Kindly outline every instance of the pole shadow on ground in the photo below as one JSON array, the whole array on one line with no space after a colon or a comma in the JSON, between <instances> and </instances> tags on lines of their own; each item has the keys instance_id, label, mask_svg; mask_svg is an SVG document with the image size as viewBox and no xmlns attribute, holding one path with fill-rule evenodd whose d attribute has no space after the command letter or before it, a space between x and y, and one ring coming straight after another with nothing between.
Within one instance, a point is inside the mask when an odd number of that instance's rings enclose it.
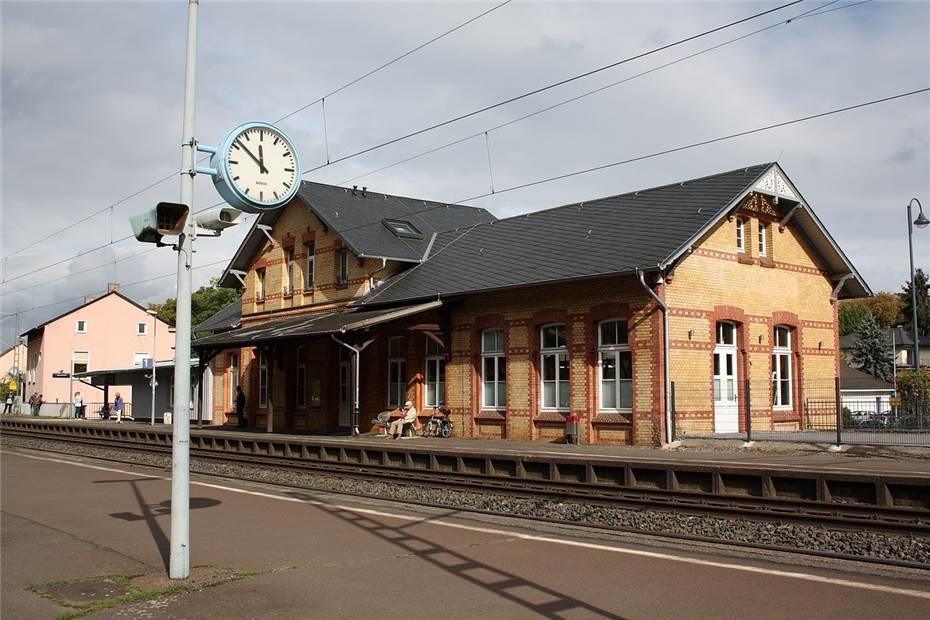
<instances>
[{"instance_id":1,"label":"pole shadow on ground","mask_svg":"<svg viewBox=\"0 0 930 620\"><path fill-rule=\"evenodd\" d=\"M430 520L457 515L460 511L452 511L399 526L389 525L368 515L326 504L310 495L292 491L287 495L307 502L311 505L382 540L390 543L442 570L456 577L486 590L545 618L561 618L563 614L574 615L580 612L586 616L622 620L623 617L560 592L528 580L518 575L468 557L456 551L412 533L409 528L417 525L428 524Z\"/></svg>"},{"instance_id":2,"label":"pole shadow on ground","mask_svg":"<svg viewBox=\"0 0 930 620\"><path fill-rule=\"evenodd\" d=\"M109 517L129 522L140 521L144 520L160 555L166 571L169 569L170 557L170 541L168 536L157 522L158 517L170 515L171 509L171 503L170 499L162 501L156 504L150 504L145 501L139 486L139 482L164 481L160 478L139 478L134 479L100 480L93 482L97 484L107 484L120 483L130 485L141 514L137 514L129 512L111 513ZM200 497L190 497L190 510L214 507L222 503L220 500Z\"/></svg>"}]
</instances>

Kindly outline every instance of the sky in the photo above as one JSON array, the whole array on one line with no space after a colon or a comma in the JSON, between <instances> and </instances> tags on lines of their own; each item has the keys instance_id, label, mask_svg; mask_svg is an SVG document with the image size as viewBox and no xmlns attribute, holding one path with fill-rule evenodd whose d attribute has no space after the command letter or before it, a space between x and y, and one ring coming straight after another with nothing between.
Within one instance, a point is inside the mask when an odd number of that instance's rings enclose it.
<instances>
[{"instance_id":1,"label":"sky","mask_svg":"<svg viewBox=\"0 0 930 620\"><path fill-rule=\"evenodd\" d=\"M502 217L635 190L777 160L874 291L897 290L909 278L906 205L914 196L930 209L930 95L924 93L875 106L514 191L501 191L513 186L930 86L930 2L805 1L777 12L647 56L344 161L322 165L375 145L558 81L671 43L788 2L511 2L325 99L325 126L318 98L491 8L500 2L229 2L201 0L198 46L196 138L214 145L233 127L248 120L274 121L301 109L280 123L299 147L308 180L337 184L468 136L479 136L350 182L377 191L451 202L496 190L496 195L467 202ZM85 295L100 295L112 281L141 304L174 297L177 260L172 250L119 239L130 234L128 217L160 202L178 200L187 8L183 0L159 2L4 2L0 2L0 195L1 313L21 311L22 331L79 305ZM247 219L221 237L196 240L194 288L219 275L249 228ZM488 130L524 115L622 80L620 84L500 129ZM196 178L195 210L220 201L209 179ZM915 262L930 268L930 230L915 231ZM633 76L773 24L780 25L638 77ZM0 345L12 345L14 319L0 314ZM785 21L822 6L823 14Z\"/></svg>"}]
</instances>

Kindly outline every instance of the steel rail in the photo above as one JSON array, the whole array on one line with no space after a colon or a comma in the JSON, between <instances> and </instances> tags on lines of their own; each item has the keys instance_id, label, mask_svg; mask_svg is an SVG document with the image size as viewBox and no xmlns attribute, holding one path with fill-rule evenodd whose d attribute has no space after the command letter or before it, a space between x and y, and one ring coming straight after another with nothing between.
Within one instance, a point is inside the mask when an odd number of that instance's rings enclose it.
<instances>
[{"instance_id":1,"label":"steel rail","mask_svg":"<svg viewBox=\"0 0 930 620\"><path fill-rule=\"evenodd\" d=\"M928 565L922 563L878 556L855 555L814 549L718 538L588 522L572 521L536 515L517 514L482 508L453 506L428 501L399 499L377 494L354 491L322 489L284 482L269 482L261 480L246 480L305 492L309 491L343 496L411 504L442 510L454 509L458 512L514 519L529 519L554 525L623 534L628 534L672 541L708 544L742 550L750 549L863 564L928 571ZM136 465L149 468L170 471L168 467L136 463L126 458L109 457L97 455L84 455L66 450L38 449L25 446L16 446L24 449L87 458L114 463ZM354 479L388 481L396 484L399 480L389 476L340 471L333 476ZM250 459L230 458L212 454L204 456L209 460L236 462L248 465L262 464ZM62 443L80 443L106 448L126 448L130 447L84 440L78 441L62 441L60 437L48 437ZM200 476L244 482L240 475L195 471ZM143 451L167 455L171 451L155 446L144 446ZM289 463L274 462L274 467L280 469L308 469ZM528 496L495 489L494 492L535 499L539 496ZM40 437L24 433L9 433L16 436L35 439ZM448 490L448 485L429 484L433 488ZM417 486L424 487L422 481L416 480ZM137 449L139 445L133 443L130 448ZM696 512L697 515L707 516L705 512Z\"/></svg>"},{"instance_id":2,"label":"steel rail","mask_svg":"<svg viewBox=\"0 0 930 620\"><path fill-rule=\"evenodd\" d=\"M332 475L349 475L384 481L426 483L464 490L503 493L529 498L545 497L560 500L582 500L586 503L634 509L652 508L697 514L711 513L728 516L812 522L835 527L906 532L930 536L930 511L922 509L739 495L712 494L644 488L631 488L558 480L530 480L459 471L433 471L416 467L416 463L391 464L386 451L381 451L380 462L345 462L345 447L338 447L342 462L330 457L324 446L308 446L319 450L316 458L310 458L307 444L301 444L301 454L290 454L285 442L261 439L283 447L282 454L256 453L254 443L249 451L241 450L248 440L208 435L192 442L192 454L199 457L276 467L282 467ZM139 437L131 440L110 437L73 435L44 430L10 428L4 423L3 434L85 444L97 446L167 453L170 446L170 434L156 432L129 432ZM147 441L152 436L162 438L161 442ZM426 455L431 461L438 457ZM372 449L368 456L379 451Z\"/></svg>"}]
</instances>

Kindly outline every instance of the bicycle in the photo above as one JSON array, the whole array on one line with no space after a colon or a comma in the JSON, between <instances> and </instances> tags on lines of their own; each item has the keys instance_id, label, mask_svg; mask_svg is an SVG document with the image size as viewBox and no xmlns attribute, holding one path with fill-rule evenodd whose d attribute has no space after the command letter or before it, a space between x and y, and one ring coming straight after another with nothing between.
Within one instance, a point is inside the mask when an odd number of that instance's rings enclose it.
<instances>
[{"instance_id":1,"label":"bicycle","mask_svg":"<svg viewBox=\"0 0 930 620\"><path fill-rule=\"evenodd\" d=\"M434 407L433 412L423 429L421 436L426 437L433 436L447 438L451 436L453 429L453 423L449 416L450 412L447 408Z\"/></svg>"}]
</instances>

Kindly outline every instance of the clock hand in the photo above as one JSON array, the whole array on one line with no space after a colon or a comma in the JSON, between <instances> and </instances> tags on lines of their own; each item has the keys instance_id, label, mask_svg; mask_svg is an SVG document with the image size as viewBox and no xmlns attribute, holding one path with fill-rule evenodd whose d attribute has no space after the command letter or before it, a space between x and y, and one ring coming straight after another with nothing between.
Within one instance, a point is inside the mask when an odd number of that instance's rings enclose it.
<instances>
[{"instance_id":1,"label":"clock hand","mask_svg":"<svg viewBox=\"0 0 930 620\"><path fill-rule=\"evenodd\" d=\"M259 157L259 163L262 169L263 174L264 173L268 173L268 169L264 167L263 160L264 162L263 155L263 150L262 145L258 145Z\"/></svg>"},{"instance_id":2,"label":"clock hand","mask_svg":"<svg viewBox=\"0 0 930 620\"><path fill-rule=\"evenodd\" d=\"M237 141L238 145L258 164L262 173L266 173L268 172L261 161L240 141Z\"/></svg>"}]
</instances>

